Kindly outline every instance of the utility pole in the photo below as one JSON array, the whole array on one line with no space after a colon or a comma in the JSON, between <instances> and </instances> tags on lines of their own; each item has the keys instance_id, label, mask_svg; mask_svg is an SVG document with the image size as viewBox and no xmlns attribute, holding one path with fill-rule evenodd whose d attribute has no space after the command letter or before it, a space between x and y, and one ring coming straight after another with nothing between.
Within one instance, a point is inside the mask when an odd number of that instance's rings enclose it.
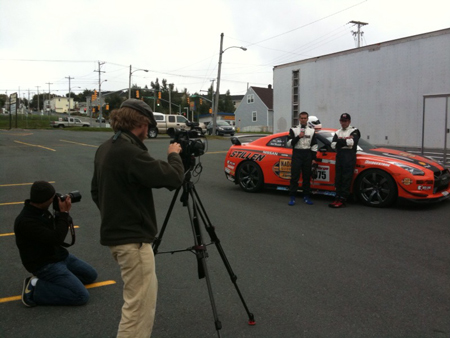
<instances>
[{"instance_id":1,"label":"utility pole","mask_svg":"<svg viewBox=\"0 0 450 338\"><path fill-rule=\"evenodd\" d=\"M101 85L102 81L101 80L101 73L103 73L106 71L101 71L101 66L106 63L98 61L98 70L94 70L94 72L98 72L99 78L99 93L98 97L99 107L99 117L100 129L102 126L102 102L101 97L102 99ZM107 81L108 80L104 80L103 82Z\"/></svg>"},{"instance_id":2,"label":"utility pole","mask_svg":"<svg viewBox=\"0 0 450 338\"><path fill-rule=\"evenodd\" d=\"M49 89L48 102L49 100L48 104L50 105L50 98L51 100L50 95L50 85L54 83L45 83L49 85ZM50 110L48 114L49 116L50 112Z\"/></svg>"},{"instance_id":3,"label":"utility pole","mask_svg":"<svg viewBox=\"0 0 450 338\"><path fill-rule=\"evenodd\" d=\"M353 36L358 36L358 42L357 46L358 48L360 47L361 37L363 34L360 29L362 25L363 26L368 25L368 23L357 21L351 21L348 23L352 23L353 24L358 25L358 28L357 32L352 31Z\"/></svg>"},{"instance_id":4,"label":"utility pole","mask_svg":"<svg viewBox=\"0 0 450 338\"><path fill-rule=\"evenodd\" d=\"M41 86L35 86L37 87L37 91L38 103L37 109L39 113L39 106L40 108L39 103L39 87Z\"/></svg>"},{"instance_id":5,"label":"utility pole","mask_svg":"<svg viewBox=\"0 0 450 338\"><path fill-rule=\"evenodd\" d=\"M171 101L171 90L170 83L168 87L169 95L169 113L170 115L172 110L171 108L171 104L172 106Z\"/></svg>"},{"instance_id":6,"label":"utility pole","mask_svg":"<svg viewBox=\"0 0 450 338\"><path fill-rule=\"evenodd\" d=\"M69 77L64 77L67 78L69 81L69 89L68 106L68 115L70 118L70 112L71 106L70 102L71 98L71 79L75 79L69 75Z\"/></svg>"}]
</instances>

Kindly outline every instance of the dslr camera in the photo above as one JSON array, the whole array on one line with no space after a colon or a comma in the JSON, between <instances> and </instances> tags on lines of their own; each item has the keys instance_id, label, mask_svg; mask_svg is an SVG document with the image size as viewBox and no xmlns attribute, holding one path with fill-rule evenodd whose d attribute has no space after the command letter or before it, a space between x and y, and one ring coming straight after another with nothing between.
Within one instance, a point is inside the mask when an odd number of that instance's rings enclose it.
<instances>
[{"instance_id":1,"label":"dslr camera","mask_svg":"<svg viewBox=\"0 0 450 338\"><path fill-rule=\"evenodd\" d=\"M56 193L54 198L53 201L53 208L54 210L59 212L60 211L59 206L59 199L64 202L68 195L69 196L70 196L72 204L73 203L81 202L80 201L82 196L80 192L77 189L76 191L69 192L69 193L64 195L59 193Z\"/></svg>"}]
</instances>

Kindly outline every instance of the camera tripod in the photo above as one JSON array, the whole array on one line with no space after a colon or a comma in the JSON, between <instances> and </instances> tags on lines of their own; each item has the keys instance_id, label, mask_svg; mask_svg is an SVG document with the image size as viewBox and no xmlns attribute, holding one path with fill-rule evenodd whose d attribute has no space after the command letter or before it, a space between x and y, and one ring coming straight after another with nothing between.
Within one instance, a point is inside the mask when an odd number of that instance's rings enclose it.
<instances>
[{"instance_id":1,"label":"camera tripod","mask_svg":"<svg viewBox=\"0 0 450 338\"><path fill-rule=\"evenodd\" d=\"M187 170L182 186L177 189L174 195L167 213L162 227L158 236L153 243L154 254L158 255L158 248L161 242L178 195L182 187L183 190L180 199L183 205L187 208L195 242L195 245L186 249L160 253L171 253L188 251L192 252L196 255L198 267L198 275L199 279L205 278L215 323L215 327L219 338L222 325L218 317L217 311L206 261L208 255L206 247L203 240L200 224L201 221L210 237L211 243L215 245L226 268L232 282L249 317L248 324L255 325L254 315L250 312L244 299L236 282L237 278L233 271L212 225L196 190L193 182L191 182L191 171Z\"/></svg>"}]
</instances>

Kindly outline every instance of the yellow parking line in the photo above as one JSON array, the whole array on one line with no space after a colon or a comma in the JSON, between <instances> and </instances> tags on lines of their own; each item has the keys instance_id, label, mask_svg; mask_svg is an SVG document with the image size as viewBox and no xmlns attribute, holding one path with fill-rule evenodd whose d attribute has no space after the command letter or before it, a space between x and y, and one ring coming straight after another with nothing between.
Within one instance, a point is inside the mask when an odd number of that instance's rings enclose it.
<instances>
[{"instance_id":1,"label":"yellow parking line","mask_svg":"<svg viewBox=\"0 0 450 338\"><path fill-rule=\"evenodd\" d=\"M208 152L205 154L217 154L222 153L226 153L229 151L217 151L215 152Z\"/></svg>"},{"instance_id":2,"label":"yellow parking line","mask_svg":"<svg viewBox=\"0 0 450 338\"><path fill-rule=\"evenodd\" d=\"M0 234L0 237L8 236L12 236L16 234L14 233L3 233L5 234Z\"/></svg>"},{"instance_id":3,"label":"yellow parking line","mask_svg":"<svg viewBox=\"0 0 450 338\"><path fill-rule=\"evenodd\" d=\"M16 234L14 233L2 233L4 234L0 234L0 237L10 236L14 236ZM79 226L74 226L74 228L79 228Z\"/></svg>"},{"instance_id":4,"label":"yellow parking line","mask_svg":"<svg viewBox=\"0 0 450 338\"><path fill-rule=\"evenodd\" d=\"M108 281L101 282L85 285L86 289L100 287L109 285L116 284L116 281L112 280L108 280ZM0 298L0 303L5 303L7 302L21 300L21 296L14 296L10 297Z\"/></svg>"},{"instance_id":5,"label":"yellow parking line","mask_svg":"<svg viewBox=\"0 0 450 338\"><path fill-rule=\"evenodd\" d=\"M0 206L8 205L12 205L23 204L24 202L22 201L20 202L12 202L4 203L0 203Z\"/></svg>"},{"instance_id":6,"label":"yellow parking line","mask_svg":"<svg viewBox=\"0 0 450 338\"><path fill-rule=\"evenodd\" d=\"M0 187L16 186L32 185L34 183L18 183L16 184L6 184L0 185ZM50 181L47 183L52 183L52 184L56 182L54 181Z\"/></svg>"},{"instance_id":7,"label":"yellow parking line","mask_svg":"<svg viewBox=\"0 0 450 338\"><path fill-rule=\"evenodd\" d=\"M55 149L49 148L39 145L30 144L28 143L22 142L15 140L14 142L30 146L35 147L37 147L45 149L52 151L56 151Z\"/></svg>"},{"instance_id":8,"label":"yellow parking line","mask_svg":"<svg viewBox=\"0 0 450 338\"><path fill-rule=\"evenodd\" d=\"M85 146L98 148L98 146L91 145L82 143L76 142L65 140L60 140L60 141L74 144L81 145Z\"/></svg>"}]
</instances>

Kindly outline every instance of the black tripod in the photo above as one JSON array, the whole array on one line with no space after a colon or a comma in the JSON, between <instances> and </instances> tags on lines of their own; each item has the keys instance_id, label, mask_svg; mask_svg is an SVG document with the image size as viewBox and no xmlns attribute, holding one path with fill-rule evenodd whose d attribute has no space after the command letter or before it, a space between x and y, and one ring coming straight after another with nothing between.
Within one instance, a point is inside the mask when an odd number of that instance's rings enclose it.
<instances>
[{"instance_id":1,"label":"black tripod","mask_svg":"<svg viewBox=\"0 0 450 338\"><path fill-rule=\"evenodd\" d=\"M206 262L208 255L202 236L200 225L200 220L202 221L210 237L211 244L215 244L238 294L247 314L249 318L248 325L255 325L254 316L249 310L236 282L237 278L230 265L218 238L212 225L201 202L194 185L191 181L191 170L187 170L182 187L177 189L172 200L159 235L153 243L154 255L158 254L158 248L161 242L179 192L183 187L183 191L180 200L188 209L189 217L194 237L195 245L183 250L178 250L160 253L171 253L187 251L195 253L198 265L198 275L199 279L206 278L206 282L213 313L217 333L220 338L220 330L222 326L219 320L213 294L209 275ZM188 203L190 199L193 203Z\"/></svg>"}]
</instances>

